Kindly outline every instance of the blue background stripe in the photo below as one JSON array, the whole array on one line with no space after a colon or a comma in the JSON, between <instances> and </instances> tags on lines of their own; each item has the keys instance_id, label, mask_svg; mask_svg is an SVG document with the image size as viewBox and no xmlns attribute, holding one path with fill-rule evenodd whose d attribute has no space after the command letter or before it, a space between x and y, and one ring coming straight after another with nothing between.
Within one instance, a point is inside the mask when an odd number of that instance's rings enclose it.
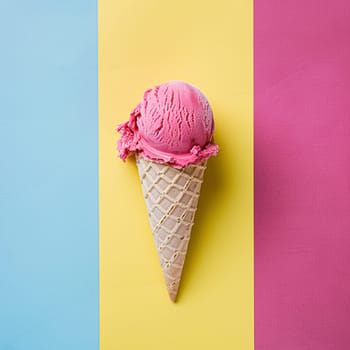
<instances>
[{"instance_id":1,"label":"blue background stripe","mask_svg":"<svg viewBox=\"0 0 350 350\"><path fill-rule=\"evenodd\" d=\"M0 67L0 242L0 349L66 349L98 349L99 336L98 253L98 223L97 94L97 1L85 0L65 1L9 0L0 2L0 30L1 42Z\"/></svg>"}]
</instances>

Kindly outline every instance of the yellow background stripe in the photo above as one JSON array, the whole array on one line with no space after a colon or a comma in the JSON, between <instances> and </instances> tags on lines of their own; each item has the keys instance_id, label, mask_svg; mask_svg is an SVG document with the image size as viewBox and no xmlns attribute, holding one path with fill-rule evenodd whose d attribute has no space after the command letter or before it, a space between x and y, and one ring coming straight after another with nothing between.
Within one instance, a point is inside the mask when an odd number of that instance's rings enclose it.
<instances>
[{"instance_id":1,"label":"yellow background stripe","mask_svg":"<svg viewBox=\"0 0 350 350\"><path fill-rule=\"evenodd\" d=\"M101 350L118 349L253 349L253 157L252 134L253 130L252 37L252 2L243 0L194 1L182 0L176 2L144 0L113 1L99 0L99 149L100 213L100 336ZM219 155L209 161L177 303L171 303L167 294L148 222L145 206L134 160L129 160L124 164L117 158L116 147L117 135L115 131L117 124L128 119L129 113L141 98L144 91L152 86L174 79L188 81L201 89L210 101L215 115L216 127L215 139L221 148Z\"/></svg>"}]
</instances>

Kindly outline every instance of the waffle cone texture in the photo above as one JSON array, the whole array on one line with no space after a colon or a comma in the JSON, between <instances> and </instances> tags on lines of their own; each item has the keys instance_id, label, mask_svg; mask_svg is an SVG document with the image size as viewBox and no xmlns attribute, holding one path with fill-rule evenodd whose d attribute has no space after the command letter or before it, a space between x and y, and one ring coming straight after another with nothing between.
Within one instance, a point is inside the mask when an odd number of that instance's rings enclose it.
<instances>
[{"instance_id":1,"label":"waffle cone texture","mask_svg":"<svg viewBox=\"0 0 350 350\"><path fill-rule=\"evenodd\" d=\"M205 161L200 164L190 165L182 169L178 169L165 164L149 161L137 156L136 160L143 193L148 212L148 216L167 289L171 300L175 302L178 292L183 268L186 256L195 214L198 204L199 196L207 161Z\"/></svg>"}]
</instances>

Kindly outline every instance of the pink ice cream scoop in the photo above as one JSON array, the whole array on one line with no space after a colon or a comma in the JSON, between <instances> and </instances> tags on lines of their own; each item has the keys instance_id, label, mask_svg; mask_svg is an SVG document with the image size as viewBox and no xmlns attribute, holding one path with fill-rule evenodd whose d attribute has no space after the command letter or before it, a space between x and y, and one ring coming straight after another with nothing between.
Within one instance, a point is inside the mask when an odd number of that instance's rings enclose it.
<instances>
[{"instance_id":1,"label":"pink ice cream scoop","mask_svg":"<svg viewBox=\"0 0 350 350\"><path fill-rule=\"evenodd\" d=\"M161 163L166 163L177 168L182 168L191 164L196 164L218 153L218 146L212 140L214 125L213 114L208 101L199 89L187 83L180 81L170 81L146 91L142 100L131 113L129 121L120 125L117 129L121 135L118 144L119 155L124 161L131 153L136 153L143 158Z\"/></svg>"}]
</instances>

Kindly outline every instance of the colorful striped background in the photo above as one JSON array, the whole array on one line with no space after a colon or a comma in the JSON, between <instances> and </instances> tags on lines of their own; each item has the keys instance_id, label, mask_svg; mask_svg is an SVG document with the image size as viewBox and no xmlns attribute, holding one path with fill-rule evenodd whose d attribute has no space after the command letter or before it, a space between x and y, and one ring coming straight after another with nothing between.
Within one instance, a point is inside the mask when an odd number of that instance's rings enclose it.
<instances>
[{"instance_id":1,"label":"colorful striped background","mask_svg":"<svg viewBox=\"0 0 350 350\"><path fill-rule=\"evenodd\" d=\"M215 2L142 0L83 0L69 1L16 0L0 2L1 54L0 161L0 349L181 349L344 350L350 349L350 97L350 2L343 0L254 0L219 0ZM167 298L151 237L134 163L118 161L115 150L115 126L126 118L146 88L171 79L187 80L199 86L210 99L216 118L216 140L221 146L220 155L209 163L178 302L173 305Z\"/></svg>"}]
</instances>

